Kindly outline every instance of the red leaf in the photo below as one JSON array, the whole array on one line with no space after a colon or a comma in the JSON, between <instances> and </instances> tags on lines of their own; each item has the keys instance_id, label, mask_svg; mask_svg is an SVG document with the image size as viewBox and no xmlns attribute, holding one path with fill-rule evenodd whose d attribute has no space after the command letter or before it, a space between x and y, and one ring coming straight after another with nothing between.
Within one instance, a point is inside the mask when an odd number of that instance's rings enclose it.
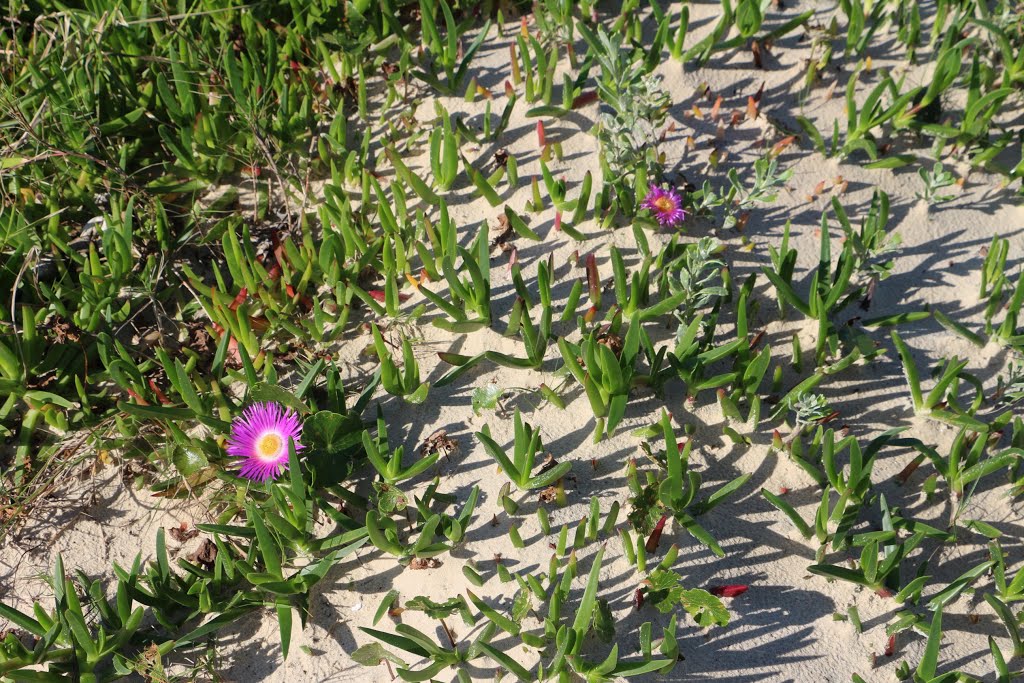
<instances>
[{"instance_id":1,"label":"red leaf","mask_svg":"<svg viewBox=\"0 0 1024 683\"><path fill-rule=\"evenodd\" d=\"M896 475L895 479L897 483L901 485L905 484L910 477L916 470L924 460L924 456L920 456L913 460Z\"/></svg>"},{"instance_id":2,"label":"red leaf","mask_svg":"<svg viewBox=\"0 0 1024 683\"><path fill-rule=\"evenodd\" d=\"M163 404L168 405L173 404L171 402L157 385L153 379L149 379L149 386L156 396L159 401Z\"/></svg>"},{"instance_id":3,"label":"red leaf","mask_svg":"<svg viewBox=\"0 0 1024 683\"><path fill-rule=\"evenodd\" d=\"M709 592L713 595L720 597L730 598L738 596L746 592L750 588L746 585L738 584L730 584L732 585L715 586L708 588Z\"/></svg>"},{"instance_id":4,"label":"red leaf","mask_svg":"<svg viewBox=\"0 0 1024 683\"><path fill-rule=\"evenodd\" d=\"M135 399L138 405L146 406L150 405L146 400L131 388L125 388L125 390L131 397Z\"/></svg>"},{"instance_id":5,"label":"red leaf","mask_svg":"<svg viewBox=\"0 0 1024 683\"><path fill-rule=\"evenodd\" d=\"M236 297L229 306L229 310L234 311L243 303L244 303L247 297L247 288L243 287L240 291Z\"/></svg>"},{"instance_id":6,"label":"red leaf","mask_svg":"<svg viewBox=\"0 0 1024 683\"><path fill-rule=\"evenodd\" d=\"M652 553L657 549L667 519L667 515L662 515L656 525L646 542L645 549L648 553Z\"/></svg>"},{"instance_id":7,"label":"red leaf","mask_svg":"<svg viewBox=\"0 0 1024 683\"><path fill-rule=\"evenodd\" d=\"M384 302L386 297L384 290L377 289L373 289L366 292L378 302ZM404 293L399 293L398 296L400 302L407 301L412 295Z\"/></svg>"},{"instance_id":8,"label":"red leaf","mask_svg":"<svg viewBox=\"0 0 1024 683\"><path fill-rule=\"evenodd\" d=\"M596 306L600 299L601 284L596 263L596 257L592 252L586 256L586 269L589 291L590 302Z\"/></svg>"},{"instance_id":9,"label":"red leaf","mask_svg":"<svg viewBox=\"0 0 1024 683\"><path fill-rule=\"evenodd\" d=\"M571 106L574 110L597 101L598 95L596 91L589 91L583 93L574 99Z\"/></svg>"},{"instance_id":10,"label":"red leaf","mask_svg":"<svg viewBox=\"0 0 1024 683\"><path fill-rule=\"evenodd\" d=\"M242 362L241 359L240 351L237 340L232 335L228 341L228 345L227 360L235 365L240 367Z\"/></svg>"}]
</instances>

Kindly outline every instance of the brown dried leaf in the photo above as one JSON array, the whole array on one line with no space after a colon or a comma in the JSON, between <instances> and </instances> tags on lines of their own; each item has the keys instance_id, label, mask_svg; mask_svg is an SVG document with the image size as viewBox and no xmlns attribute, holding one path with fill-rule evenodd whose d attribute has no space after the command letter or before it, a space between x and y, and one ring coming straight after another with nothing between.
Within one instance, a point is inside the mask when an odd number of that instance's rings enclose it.
<instances>
[{"instance_id":1,"label":"brown dried leaf","mask_svg":"<svg viewBox=\"0 0 1024 683\"><path fill-rule=\"evenodd\" d=\"M447 431L443 429L439 429L431 434L425 441L419 450L421 457L425 457L433 453L438 452L447 457L449 455L458 451L458 445L456 441L447 435Z\"/></svg>"},{"instance_id":2,"label":"brown dried leaf","mask_svg":"<svg viewBox=\"0 0 1024 683\"><path fill-rule=\"evenodd\" d=\"M180 543L186 542L198 536L199 530L195 528L189 529L187 523L183 522L177 527L173 527L168 529L169 534L172 538Z\"/></svg>"},{"instance_id":3,"label":"brown dried leaf","mask_svg":"<svg viewBox=\"0 0 1024 683\"><path fill-rule=\"evenodd\" d=\"M557 501L559 493L557 485L553 485L541 490L539 497L540 501L546 503L552 503Z\"/></svg>"},{"instance_id":4,"label":"brown dried leaf","mask_svg":"<svg viewBox=\"0 0 1024 683\"><path fill-rule=\"evenodd\" d=\"M491 247L492 250L497 247L505 248L507 242L515 238L515 231L511 226L506 215L503 213L498 216L498 224L499 232L492 242Z\"/></svg>"},{"instance_id":5,"label":"brown dried leaf","mask_svg":"<svg viewBox=\"0 0 1024 683\"><path fill-rule=\"evenodd\" d=\"M755 120L758 115L758 104L754 97L748 95L748 100L746 112L746 116L748 120Z\"/></svg>"},{"instance_id":6,"label":"brown dried leaf","mask_svg":"<svg viewBox=\"0 0 1024 683\"><path fill-rule=\"evenodd\" d=\"M187 556L188 560L200 565L205 569L212 570L215 562L218 551L217 547L210 539L204 539L198 548Z\"/></svg>"},{"instance_id":7,"label":"brown dried leaf","mask_svg":"<svg viewBox=\"0 0 1024 683\"><path fill-rule=\"evenodd\" d=\"M409 569L414 570L434 569L442 566L442 562L435 558L413 558L408 567Z\"/></svg>"},{"instance_id":8,"label":"brown dried leaf","mask_svg":"<svg viewBox=\"0 0 1024 683\"><path fill-rule=\"evenodd\" d=\"M769 153L771 156L776 157L780 154L790 145L796 140L796 136L790 135L780 140L774 145Z\"/></svg>"}]
</instances>

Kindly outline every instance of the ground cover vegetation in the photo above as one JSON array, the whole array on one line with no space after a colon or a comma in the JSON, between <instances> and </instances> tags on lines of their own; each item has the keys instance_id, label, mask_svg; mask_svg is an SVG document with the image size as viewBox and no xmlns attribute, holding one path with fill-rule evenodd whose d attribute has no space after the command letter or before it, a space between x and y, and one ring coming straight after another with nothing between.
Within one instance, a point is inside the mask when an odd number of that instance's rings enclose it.
<instances>
[{"instance_id":1,"label":"ground cover vegetation","mask_svg":"<svg viewBox=\"0 0 1024 683\"><path fill-rule=\"evenodd\" d=\"M409 681L479 678L609 681L686 669L679 632L729 629L731 604L749 585L694 582L679 558L700 549L722 559L730 553L724 515L739 515L740 501L762 501L807 555L811 584L851 583L892 602L890 668L901 681L1008 681L1022 675L1022 544L971 502L994 489L1012 507L1024 489L1024 291L1019 234L997 229L977 263L972 315L927 302L877 314L872 304L896 279L903 251L887 187L871 187L867 204L849 205L843 179L815 188L821 228L800 244L783 216L761 236L756 225L793 183L796 159L811 157L877 174L905 172L925 213L956 203L966 169L988 181L1007 205L1023 195L1024 8L1012 0L842 1L833 6L726 0L697 24L691 2L364 0L269 3L94 0L74 3L10 1L0 30L0 437L3 441L0 529L10 539L71 474L107 461L131 463L128 487L168 499L203 499L211 517L195 526L208 552L174 562L161 529L152 554L92 577L58 554L49 580L52 596L22 609L0 602L0 678L11 681L166 679L206 675L185 665L248 615L273 614L284 659L317 591L329 591L356 556L385 558L405 571L432 572L444 561L461 568L444 600L387 592L350 656L368 670ZM742 83L741 106L726 105L701 74L728 63L763 71L797 47L804 51L792 110L762 111L764 87ZM708 437L738 452L768 452L795 466L811 500L752 482L753 470L711 477L699 449ZM968 593L993 625L981 675L945 665L943 612ZM842 384L867 373L900 394L908 407L870 429L840 405ZM394 424L397 412L456 403L482 420L419 443ZM588 497L565 519L566 497L600 471L586 450L614 438L633 445L613 466L618 488ZM542 548L547 564L519 566L466 553L472 529L500 524L510 549ZM929 357L913 347L922 325L958 340L957 349L996 349L994 371L960 355ZM575 452L548 443L545 422L574 404L586 406L586 437ZM438 468L474 452L487 464L474 485L453 489ZM737 167L727 158L744 125L757 130L756 159ZM601 587L611 561L628 565L629 596ZM697 95L681 109L666 80L686 73ZM696 146L691 128L714 140L699 163L680 154ZM894 482L926 504L898 505L884 487ZM986 551L954 558L941 552L970 539ZM580 174L572 168L581 143L597 161ZM841 116L821 115L823 91L841 103ZM879 461L901 458L897 476L879 475ZM869 662L841 679L875 680ZM435 634L404 621L419 611ZM628 602L636 623L612 615ZM903 657L895 639L922 645ZM502 346L464 340L491 334ZM505 383L480 380L497 367ZM836 616L860 624L855 608Z\"/></svg>"}]
</instances>

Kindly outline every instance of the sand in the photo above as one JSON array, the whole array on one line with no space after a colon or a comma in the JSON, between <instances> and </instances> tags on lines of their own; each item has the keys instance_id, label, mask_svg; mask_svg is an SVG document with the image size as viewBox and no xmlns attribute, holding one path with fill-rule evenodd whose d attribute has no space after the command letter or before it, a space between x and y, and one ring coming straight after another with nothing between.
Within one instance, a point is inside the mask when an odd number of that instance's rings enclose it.
<instances>
[{"instance_id":1,"label":"sand","mask_svg":"<svg viewBox=\"0 0 1024 683\"><path fill-rule=\"evenodd\" d=\"M693 462L711 489L745 472L753 475L740 492L701 519L727 552L720 560L670 521L656 559L674 542L681 548L676 567L688 588L746 583L748 592L726 601L733 618L728 627L703 630L682 617L678 642L685 658L664 681L848 681L855 672L868 681L891 681L900 660L917 666L925 638L909 630L898 635L894 657L885 657L886 627L900 606L874 593L807 573L815 550L758 491L788 489L787 499L809 519L819 494L814 482L783 454L769 449L778 420L737 428L754 440L751 447L737 447L721 435L723 419L710 391L691 407L674 381L664 399L636 390L615 437L593 444L593 415L579 388L570 384L565 411L547 404L538 410L523 398L504 401L540 428L548 451L573 463L567 507L552 510L552 528L579 523L595 494L604 512L616 501L626 506L625 461L640 454L632 430L656 422L664 407L671 411L680 434L683 423L696 426ZM439 475L442 489L463 499L473 485L481 486L480 505L464 542L433 570L409 571L369 547L335 568L313 592L306 629L294 636L289 659L282 662L275 618L253 616L222 632L213 667L225 681L391 681L387 667L363 668L347 656L370 638L363 633L384 594L396 587L403 601L421 594L440 601L471 588L495 607L508 609L517 586L495 577L494 556L514 571L546 569L555 536L542 537L535 513L536 495L520 495L521 511L511 520L497 500L503 477L473 435L486 423L499 445L511 442L510 416L472 412L471 391L492 381L505 388L557 385L558 351L552 343L544 373L484 365L452 385L432 389L426 402L416 407L380 392L391 441L413 451L436 429L445 429L460 448L408 487L414 494ZM820 156L806 142L786 148L779 162L795 172L776 203L754 207L743 232L717 229L709 220L688 220L685 239L711 234L728 245L724 255L737 283L769 261L768 245L779 243L785 221L792 221L792 244L799 250L798 279L803 285L817 259L821 213L836 195L857 225L876 186L891 195L890 228L903 238L893 275L879 285L869 316L935 306L976 330L982 321L977 294L982 250L996 233L1011 238L1011 262L1024 255L1024 210L997 178L971 171L953 201L930 207L915 196L923 187L915 169L871 170ZM671 178L724 187L728 167L749 179L753 161L786 135L801 111L826 131L835 117L845 120L841 93L854 62L828 74L801 110L798 96L810 47L799 33L781 40L758 70L747 52L722 53L696 72L670 60L656 69L673 101L668 121L675 125L662 146ZM125 484L117 463L91 470L35 510L29 523L0 547L0 599L22 608L50 591L42 579L59 551L67 564L95 577L106 575L110 562L129 563L137 552L151 558L156 528L211 521L203 501L171 502ZM849 369L821 388L861 444L889 427L910 426L909 433L944 451L956 433L951 427L914 417L905 383L885 329L868 333L886 349L885 358ZM632 265L638 257L629 227L606 231L589 222L579 227L590 239L580 245L555 230L550 209L528 218L543 242L515 241L527 282L533 281L539 261L553 255L556 293L563 298L574 280L586 276L576 254L596 253L602 278L611 281L608 248L616 244ZM423 377L434 382L448 370L435 352L470 354L489 349L521 354L521 342L499 334L515 297L505 254L494 251L491 260L494 328L461 337L430 326L431 312L411 326ZM958 669L994 681L987 639L993 635L1005 654L1011 651L1005 632L979 594L993 583L984 577L945 610L940 671ZM614 612L621 656L637 653L639 623L654 620L656 638L667 619L648 606L637 613L631 597L642 578L624 559L619 539L603 537L577 553L581 563L579 592L600 542L606 547L599 590ZM955 353L991 388L1007 359L997 348L976 349L928 320L900 327L922 370ZM596 138L590 133L599 109L594 103L560 120L544 119L547 140L560 142L565 156L549 164L569 185L570 198L587 169L599 177ZM892 479L914 456L905 449L885 448L873 472L874 490L920 519L941 523L949 515L944 498L926 502L919 485L932 470L925 464L904 488ZM1021 507L994 478L981 485L964 517L980 517L1002 531L1008 562L1021 567ZM529 196L528 178L539 171L535 124L521 101L500 144L519 160L520 187L502 198L522 215ZM815 331L790 310L786 321L777 321L775 295L762 275L755 292L761 307L750 327L764 331L774 359L788 365L790 335L796 330L810 349ZM931 555L929 594L986 558L984 538L963 533L960 542L939 548L926 543L916 556ZM495 92L494 110L502 111L511 27L485 43L472 67L480 83ZM494 234L502 210L474 197L461 177L450 210L466 245L484 220ZM373 366L360 352L371 341L354 330L331 350L353 378L365 376ZM881 53L863 78L876 83L884 67L907 72L907 84L927 82L929 68L889 60ZM719 10L717 3L693 5L689 44L709 31ZM440 97L444 107L477 123L484 104ZM400 619L443 639L438 624L406 611ZM535 655L499 637L495 640L524 665L536 662ZM488 582L473 589L461 569L473 560ZM511 522L518 522L527 548L515 550L506 534ZM463 152L481 168L498 145ZM458 638L469 641L477 633L455 617L449 621ZM493 680L495 669L481 658L472 671L479 680ZM747 119L747 102L763 85L759 117ZM185 556L201 538L184 544L168 541L175 556ZM431 121L434 107L428 97L416 112L420 121ZM864 625L860 634L844 615L855 605ZM725 155L716 168L708 166L709 153L717 149ZM717 122L709 114L718 94L724 97ZM429 165L422 154L406 161L420 171ZM833 9L820 7L813 23L826 21ZM813 5L786 6L786 18ZM571 325L556 325L555 334L576 334ZM729 125L733 110L742 112L739 124ZM669 236L650 233L652 247ZM829 225L834 240L841 234L834 219ZM394 620L386 616L379 626L390 631ZM417 295L405 305L409 311L423 298Z\"/></svg>"}]
</instances>

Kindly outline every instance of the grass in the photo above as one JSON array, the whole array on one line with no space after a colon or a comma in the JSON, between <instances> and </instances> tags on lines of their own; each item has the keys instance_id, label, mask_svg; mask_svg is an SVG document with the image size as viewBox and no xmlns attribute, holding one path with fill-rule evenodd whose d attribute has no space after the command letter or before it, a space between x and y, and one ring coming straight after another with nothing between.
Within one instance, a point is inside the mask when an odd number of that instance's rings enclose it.
<instances>
[{"instance_id":1,"label":"grass","mask_svg":"<svg viewBox=\"0 0 1024 683\"><path fill-rule=\"evenodd\" d=\"M407 624L376 628L399 601L390 591L353 660L412 681L494 667L521 679L610 681L683 667L678 627L727 628L729 595L691 585L676 546L660 547L666 529L686 532L720 558L731 552L715 521L727 499L749 494L751 472L740 472L710 492L689 459L699 436L780 454L795 463L813 491L810 519L781 493L760 490L813 556L812 580L853 582L899 604L887 631L919 630L927 637L920 661L897 670L917 681L976 679L941 667L943 612L970 590L993 612L1014 645L1011 657L991 638L989 656L996 681L1019 676L1021 571L990 520L966 518L981 481L1024 491L1024 427L1020 418L1024 285L1012 239L995 235L978 269L980 321L934 307L863 317L903 256L890 219L890 196L879 187L863 210L833 196L822 212L816 258L802 259L788 223L755 265L743 263L751 231L794 181L794 157L816 155L879 174L908 167L930 212L957 203L958 168L982 169L1021 195L1020 124L1002 114L1019 107L1024 71L1024 16L1014 3L940 2L928 11L906 0L797 11L754 0L727 1L707 28L690 24L690 3L418 0L243 4L228 0L201 12L170 1L90 0L72 8L54 2L9 3L0 33L1 129L0 351L1 529L11 533L97 449L138 466L140 489L209 501L212 521L197 526L214 550L211 561L170 560L162 530L153 556L90 578L55 559L51 598L22 611L1 603L0 677L12 680L108 680L180 666L248 612L276 615L283 658L308 614L311 590L329 590L345 559L360 550L420 571L464 551L467 532L479 523L480 486L455 493L434 472L449 447L413 451L389 438L382 403L409 413L472 389L473 411L505 416L503 397L517 397L508 449L484 425L475 436L501 472L500 506L514 550L549 542L550 564L514 570L497 561L496 577L516 590L509 610L496 608L493 591L407 599L404 607L441 623L441 641ZM719 141L685 197L691 224L737 239L665 233L641 204L651 185L686 186L675 126L681 121L665 75L748 58L761 70L806 31L813 44L802 80L806 106L775 122L751 94L745 113L692 108L687 118L719 127ZM605 514L596 495L581 519L565 518L566 479L591 477L569 452L544 457L542 433L547 416L585 399L595 441L629 438L647 459L623 458L624 487ZM290 448L287 474L266 485L241 480L223 445L242 409L256 401L278 402L303 418L302 453ZM829 400L860 372L886 372L885 355L902 366L912 410L868 438L847 433ZM975 348L1000 348L1001 374L992 380L968 358L942 357L930 373L914 351L908 326L933 322ZM880 456L914 452L898 482L950 511L939 527L887 503L874 467ZM616 623L601 572L625 557L643 623ZM569 179L565 125L581 117L593 125L596 167ZM764 122L766 149L746 168L723 163L735 125ZM421 372L421 325L476 345L478 353L438 352L444 373ZM628 435L617 431L640 393L675 411ZM902 61L931 65L922 85L870 61L893 39ZM989 555L967 567L935 558L970 534L985 536ZM809 100L830 87L841 93L843 116L827 121ZM488 364L503 366L518 386L473 385L475 372ZM950 445L903 433L934 422L958 428ZM494 80L479 65L496 42L509 52ZM360 345L370 351L360 373L338 361L339 353ZM474 560L462 565L465 579L480 590L491 576ZM516 356L488 347L493 334L522 340ZM695 407L711 407L722 419L694 432ZM446 621L457 613L474 635L458 640ZM784 341L763 332L769 324L788 325ZM536 515L541 540L524 532Z\"/></svg>"}]
</instances>

